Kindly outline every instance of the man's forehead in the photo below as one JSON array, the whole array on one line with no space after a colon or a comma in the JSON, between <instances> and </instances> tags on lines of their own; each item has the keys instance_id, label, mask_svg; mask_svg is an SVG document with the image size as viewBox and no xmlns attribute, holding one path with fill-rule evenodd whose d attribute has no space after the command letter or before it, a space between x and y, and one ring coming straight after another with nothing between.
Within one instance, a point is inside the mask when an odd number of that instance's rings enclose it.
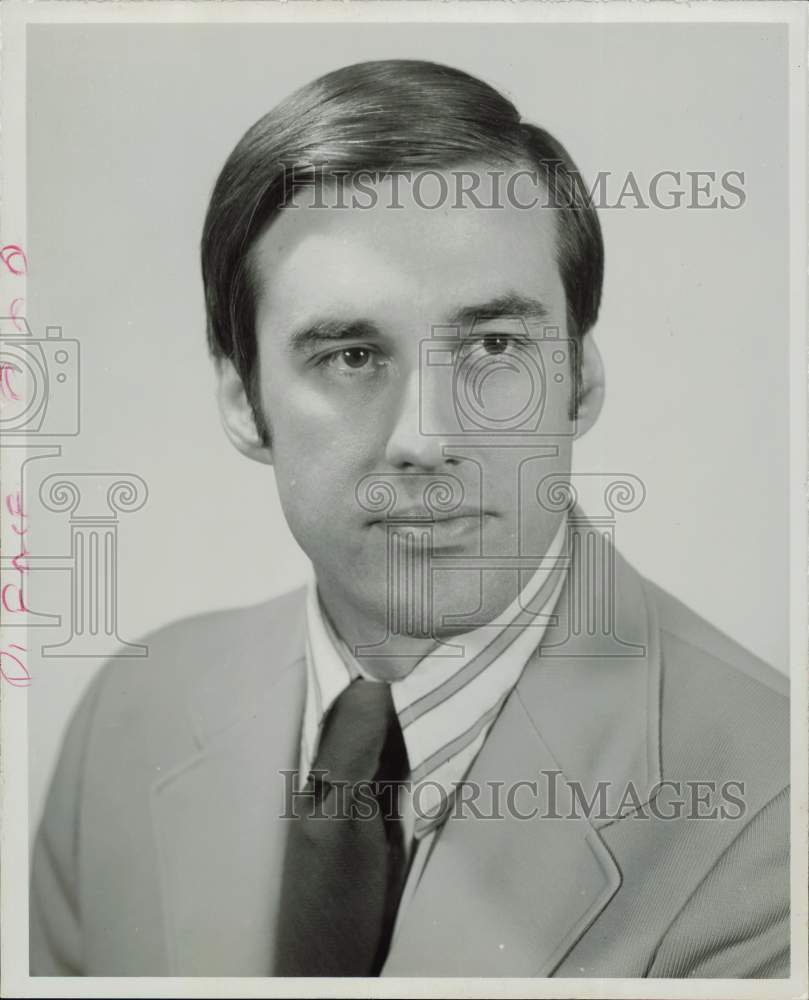
<instances>
[{"instance_id":1,"label":"man's forehead","mask_svg":"<svg viewBox=\"0 0 809 1000\"><path fill-rule=\"evenodd\" d=\"M556 210L541 201L529 209L505 200L490 209L469 201L456 208L449 200L432 208L444 188L432 170L418 188L413 174L405 184L390 177L347 184L339 195L335 186L301 188L299 201L283 209L255 246L252 264L259 293L259 307L271 306L273 313L299 312L303 305L319 302L336 310L356 310L358 297L368 310L391 306L398 297L434 313L436 323L468 303L481 302L514 292L553 301L561 290L556 259ZM513 180L512 192L519 192L523 204L529 204L529 191L535 198L542 192L534 177L512 171L500 173ZM486 180L492 194L498 182L493 175ZM483 178L494 168L479 168Z\"/></svg>"}]
</instances>

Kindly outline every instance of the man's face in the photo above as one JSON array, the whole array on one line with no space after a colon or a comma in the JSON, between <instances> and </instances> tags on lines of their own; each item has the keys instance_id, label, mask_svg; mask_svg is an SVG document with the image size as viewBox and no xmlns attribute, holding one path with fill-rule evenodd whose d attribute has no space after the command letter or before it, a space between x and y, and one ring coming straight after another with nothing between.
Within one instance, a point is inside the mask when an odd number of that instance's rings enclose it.
<instances>
[{"instance_id":1,"label":"man's face","mask_svg":"<svg viewBox=\"0 0 809 1000\"><path fill-rule=\"evenodd\" d=\"M254 246L253 268L258 288L257 328L261 405L271 431L271 452L282 506L293 534L314 564L323 601L344 636L384 639L390 606L409 606L438 638L464 632L502 612L528 580L531 571L498 566L497 556L542 556L554 536L561 515L540 505L536 488L544 476L569 473L572 425L569 415L572 380L564 291L556 260L556 210L546 207L452 208L453 198L435 210L424 209L436 196L426 183L413 199L411 186L384 180L377 185L374 208L315 208L313 190L301 191ZM526 177L514 189L524 205L538 193ZM491 181L483 167L479 201L489 204Z\"/></svg>"}]
</instances>

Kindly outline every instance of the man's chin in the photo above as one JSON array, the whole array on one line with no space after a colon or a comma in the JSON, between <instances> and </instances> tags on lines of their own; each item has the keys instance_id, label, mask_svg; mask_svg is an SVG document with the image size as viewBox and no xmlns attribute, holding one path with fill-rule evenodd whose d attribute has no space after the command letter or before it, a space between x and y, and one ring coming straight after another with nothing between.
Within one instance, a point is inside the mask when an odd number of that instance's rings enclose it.
<instances>
[{"instance_id":1,"label":"man's chin","mask_svg":"<svg viewBox=\"0 0 809 1000\"><path fill-rule=\"evenodd\" d=\"M415 638L432 638L439 641L447 641L493 621L514 601L519 592L519 576L512 571L482 573L477 570L444 570L434 572L429 586L401 588L388 594L387 611L390 632Z\"/></svg>"}]
</instances>

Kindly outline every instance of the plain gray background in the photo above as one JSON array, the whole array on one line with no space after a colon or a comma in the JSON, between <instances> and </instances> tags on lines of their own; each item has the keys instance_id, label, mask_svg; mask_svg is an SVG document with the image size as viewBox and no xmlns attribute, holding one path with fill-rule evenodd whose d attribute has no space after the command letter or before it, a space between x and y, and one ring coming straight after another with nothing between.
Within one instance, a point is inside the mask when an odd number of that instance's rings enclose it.
<instances>
[{"instance_id":1,"label":"plain gray background","mask_svg":"<svg viewBox=\"0 0 809 1000\"><path fill-rule=\"evenodd\" d=\"M788 670L788 225L786 25L395 24L35 26L28 29L28 318L37 337L52 323L82 342L82 435L63 440L63 457L34 463L28 488L29 550L42 555L68 551L68 520L36 505L37 479L55 472L132 472L145 478L151 495L143 510L120 519L120 637L134 640L150 629L188 614L262 600L299 584L307 566L284 524L270 471L233 452L220 428L206 343L197 246L210 189L223 161L244 130L288 92L328 70L359 60L396 57L433 59L470 71L508 93L527 118L547 128L566 144L587 179L602 170L647 180L660 170L744 170L747 201L741 210L602 210L607 265L603 307L595 335L606 362L608 392L600 423L575 449L577 471L637 474L648 490L643 507L617 523L617 546L636 567L782 672ZM33 833L67 717L101 660L31 658L29 698L31 829ZM65 574L42 573L30 586L37 610L66 614L69 598ZM66 633L30 632L31 650Z\"/></svg>"}]
</instances>

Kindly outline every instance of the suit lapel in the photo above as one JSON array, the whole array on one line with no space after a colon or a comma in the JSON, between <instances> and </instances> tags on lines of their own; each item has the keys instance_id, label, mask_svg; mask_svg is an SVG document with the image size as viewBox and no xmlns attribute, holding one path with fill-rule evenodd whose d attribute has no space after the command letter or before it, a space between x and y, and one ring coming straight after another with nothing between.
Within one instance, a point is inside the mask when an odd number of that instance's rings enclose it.
<instances>
[{"instance_id":1,"label":"suit lapel","mask_svg":"<svg viewBox=\"0 0 809 1000\"><path fill-rule=\"evenodd\" d=\"M286 805L286 780L282 771L297 769L305 684L301 617L296 607L285 624L290 629L286 646L279 649L277 630L274 634L275 648L250 639L223 671L221 664L204 677L192 708L200 746L199 752L152 786L152 811L159 854L171 973L187 975L269 975L278 907L285 840L282 816ZM231 716L227 715L235 701L241 707Z\"/></svg>"},{"instance_id":2,"label":"suit lapel","mask_svg":"<svg viewBox=\"0 0 809 1000\"><path fill-rule=\"evenodd\" d=\"M383 974L389 976L549 976L608 903L621 883L621 872L600 837L599 829L618 818L629 784L637 794L630 800L635 806L653 797L660 777L658 700L660 679L656 621L650 615L639 576L615 553L615 632L623 642L617 649L613 634L594 646L593 633L571 630L571 593L578 581L569 578L557 608L557 618L508 699L465 781L482 790L481 803L490 801L490 789L502 781L497 819L481 819L454 812L439 833L401 920ZM596 816L571 807L571 784L575 782L589 801L602 783L605 796ZM531 819L519 818L536 806L541 814ZM515 788L513 806L508 808L508 788ZM547 800L552 788L557 797L555 807ZM524 782L537 781L536 792Z\"/></svg>"},{"instance_id":3,"label":"suit lapel","mask_svg":"<svg viewBox=\"0 0 809 1000\"><path fill-rule=\"evenodd\" d=\"M487 819L453 815L441 830L395 939L383 973L387 976L535 976L548 974L611 898L620 883L620 874L612 858L586 820L521 820L515 812L528 813L543 802L524 784L514 796L515 809L506 809L505 796L520 781L559 771L559 764L538 734L515 691L509 699L466 780L482 789L480 812L490 812L490 791L501 781L499 818Z\"/></svg>"}]
</instances>

